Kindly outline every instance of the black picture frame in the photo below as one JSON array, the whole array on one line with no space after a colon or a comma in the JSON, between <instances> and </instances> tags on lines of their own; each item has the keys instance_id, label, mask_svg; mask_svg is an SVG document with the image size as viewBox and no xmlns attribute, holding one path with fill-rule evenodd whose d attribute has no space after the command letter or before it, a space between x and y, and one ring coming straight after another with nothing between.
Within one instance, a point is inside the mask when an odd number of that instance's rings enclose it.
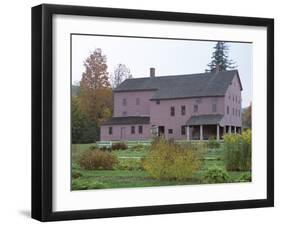
<instances>
[{"instance_id":1,"label":"black picture frame","mask_svg":"<svg viewBox=\"0 0 281 226\"><path fill-rule=\"evenodd\" d=\"M185 13L153 11L136 10L128 9L106 8L76 6L56 5L43 4L32 8L32 218L43 221L71 220L75 219L98 218L130 216L141 215L203 211L237 209L264 207L269 207L274 206L274 19L231 16L195 14ZM64 211L55 213L52 209L52 136L52 113L53 107L52 80L52 17L56 14L121 18L189 22L231 25L242 25L263 27L267 27L267 140L267 199L199 203L189 204L174 204L166 205L101 209Z\"/></svg>"}]
</instances>

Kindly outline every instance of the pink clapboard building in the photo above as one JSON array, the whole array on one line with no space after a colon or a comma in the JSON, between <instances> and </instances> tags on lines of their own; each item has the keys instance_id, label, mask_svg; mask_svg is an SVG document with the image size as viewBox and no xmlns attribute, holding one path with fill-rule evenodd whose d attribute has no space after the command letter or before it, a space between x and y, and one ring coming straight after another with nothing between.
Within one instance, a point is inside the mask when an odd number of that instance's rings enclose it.
<instances>
[{"instance_id":1,"label":"pink clapboard building","mask_svg":"<svg viewBox=\"0 0 281 226\"><path fill-rule=\"evenodd\" d=\"M183 140L203 140L212 138L221 139L224 133L240 133L242 128L241 109L241 98L242 84L237 70L225 71L219 71L207 73L166 76L155 76L155 68L150 68L150 77L127 79L114 90L114 112L113 117L101 125L101 141L115 141L146 140L150 139L154 136L163 136L168 139Z\"/></svg>"}]
</instances>

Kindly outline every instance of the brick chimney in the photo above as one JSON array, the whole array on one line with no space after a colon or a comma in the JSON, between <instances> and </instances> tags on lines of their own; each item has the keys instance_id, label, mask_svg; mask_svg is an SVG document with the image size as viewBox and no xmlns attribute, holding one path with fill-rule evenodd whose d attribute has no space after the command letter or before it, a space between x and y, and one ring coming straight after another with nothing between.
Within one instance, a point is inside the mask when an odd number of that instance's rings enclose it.
<instances>
[{"instance_id":1,"label":"brick chimney","mask_svg":"<svg viewBox=\"0 0 281 226\"><path fill-rule=\"evenodd\" d=\"M150 76L151 78L155 77L155 68L151 67L150 70Z\"/></svg>"},{"instance_id":2,"label":"brick chimney","mask_svg":"<svg viewBox=\"0 0 281 226\"><path fill-rule=\"evenodd\" d=\"M220 65L218 64L216 64L215 73L221 72L220 71Z\"/></svg>"}]
</instances>

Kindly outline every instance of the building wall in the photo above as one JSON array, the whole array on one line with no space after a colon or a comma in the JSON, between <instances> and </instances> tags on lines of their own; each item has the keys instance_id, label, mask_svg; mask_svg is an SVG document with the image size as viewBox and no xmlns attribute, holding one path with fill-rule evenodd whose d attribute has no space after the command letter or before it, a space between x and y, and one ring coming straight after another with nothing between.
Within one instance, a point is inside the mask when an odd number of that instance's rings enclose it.
<instances>
[{"instance_id":1,"label":"building wall","mask_svg":"<svg viewBox=\"0 0 281 226\"><path fill-rule=\"evenodd\" d=\"M154 93L154 91L139 91L135 92L115 92L114 95L114 117L121 117L126 115L124 113L125 111L127 116L149 116L150 114L150 100L152 97ZM123 100L125 99L126 100L126 104L124 106ZM139 100L139 104L137 104L137 97Z\"/></svg>"},{"instance_id":2,"label":"building wall","mask_svg":"<svg viewBox=\"0 0 281 226\"><path fill-rule=\"evenodd\" d=\"M239 81L237 76L235 76L231 84L227 90L225 97L212 97L192 98L168 100L160 100L159 104L155 101L149 100L154 96L154 91L121 92L114 93L114 117L131 116L150 116L150 125L143 125L143 134L138 134L138 125L135 125L135 134L131 134L131 125L124 125L112 126L113 130L113 134L109 136L108 129L109 126L101 126L101 140L121 140L121 127L125 132L125 140L143 140L151 138L150 130L151 126L165 126L165 137L169 139L171 138L176 139L185 139L186 135L181 135L181 128L191 116L197 115L214 114L221 114L225 115L222 121L222 125L242 126L242 114L241 109L242 103L240 87ZM185 115L181 115L181 106L185 106L186 110ZM175 116L170 115L171 106L175 108ZM198 105L198 111L194 113L194 105ZM213 111L213 104L216 104L216 111ZM227 114L227 105L229 108L229 114ZM172 133L169 133L169 129L173 129ZM137 105L137 98L139 99L139 103ZM124 105L124 99L126 100Z\"/></svg>"},{"instance_id":3,"label":"building wall","mask_svg":"<svg viewBox=\"0 0 281 226\"><path fill-rule=\"evenodd\" d=\"M225 115L223 119L223 124L225 125L229 125L241 127L242 125L242 108L241 110L242 102L241 93L240 89L240 85L239 81L238 76L235 76L233 79L232 83L227 90L225 97ZM227 114L227 106L229 106L229 114ZM233 111L234 109L234 113Z\"/></svg>"},{"instance_id":4,"label":"building wall","mask_svg":"<svg viewBox=\"0 0 281 226\"><path fill-rule=\"evenodd\" d=\"M224 114L224 103L225 105L224 97L204 97L200 98L190 98L186 99L166 100L161 100L159 105L155 101L151 101L151 110L150 121L151 125L161 126L165 126L165 137L169 139L169 138L178 139L185 139L187 135L181 135L181 126L185 125L187 120L193 115L212 114ZM170 116L170 109L173 105L175 108L175 116ZM181 106L186 106L186 115L181 115ZM215 113L212 110L212 104L216 104L217 108ZM194 105L198 105L198 112L194 112ZM173 134L169 134L169 129L173 129Z\"/></svg>"},{"instance_id":5,"label":"building wall","mask_svg":"<svg viewBox=\"0 0 281 226\"><path fill-rule=\"evenodd\" d=\"M144 125L141 126L143 126L143 130L142 134L139 134L138 125L122 125L106 126L108 125L101 126L100 140L103 141L108 141L135 140L145 140L150 139L150 127L152 127L148 124ZM131 131L131 126L135 126L135 134L132 134ZM124 134L124 138L122 139L121 135L121 131L123 128ZM109 134L109 127L112 127L112 135Z\"/></svg>"}]
</instances>

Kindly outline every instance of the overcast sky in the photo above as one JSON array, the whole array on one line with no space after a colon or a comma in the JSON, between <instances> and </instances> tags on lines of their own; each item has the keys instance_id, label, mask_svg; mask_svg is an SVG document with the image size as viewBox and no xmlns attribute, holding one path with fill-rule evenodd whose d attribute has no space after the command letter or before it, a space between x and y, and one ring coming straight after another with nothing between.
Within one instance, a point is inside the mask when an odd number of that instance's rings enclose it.
<instances>
[{"instance_id":1,"label":"overcast sky","mask_svg":"<svg viewBox=\"0 0 281 226\"><path fill-rule=\"evenodd\" d=\"M149 67L156 67L156 76L175 75L197 73L205 72L206 65L210 62L214 46L216 42L206 41L178 40L157 39L137 38L111 37L101 36L72 35L72 83L79 82L85 69L83 63L90 53L97 48L101 48L103 53L107 56L108 73L113 73L115 67L120 63L125 64L130 70L134 78L149 76ZM236 62L243 88L242 95L242 107L248 106L252 99L252 44L246 43L235 43L229 42L229 58Z\"/></svg>"}]
</instances>

